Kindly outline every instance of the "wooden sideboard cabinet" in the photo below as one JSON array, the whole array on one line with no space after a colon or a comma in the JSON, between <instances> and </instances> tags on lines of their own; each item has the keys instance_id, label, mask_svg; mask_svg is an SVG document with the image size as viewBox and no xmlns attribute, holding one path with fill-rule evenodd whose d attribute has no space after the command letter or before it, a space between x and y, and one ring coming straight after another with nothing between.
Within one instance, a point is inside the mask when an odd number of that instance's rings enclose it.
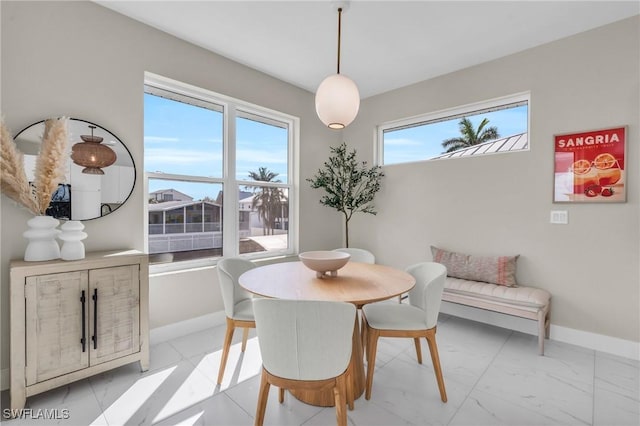
<instances>
[{"instance_id":1,"label":"wooden sideboard cabinet","mask_svg":"<svg viewBox=\"0 0 640 426\"><path fill-rule=\"evenodd\" d=\"M142 371L147 371L149 364L148 282L148 258L146 254L133 250L87 253L85 259L74 261L27 262L20 260L10 261L10 393L12 410L23 408L27 397L138 360Z\"/></svg>"}]
</instances>

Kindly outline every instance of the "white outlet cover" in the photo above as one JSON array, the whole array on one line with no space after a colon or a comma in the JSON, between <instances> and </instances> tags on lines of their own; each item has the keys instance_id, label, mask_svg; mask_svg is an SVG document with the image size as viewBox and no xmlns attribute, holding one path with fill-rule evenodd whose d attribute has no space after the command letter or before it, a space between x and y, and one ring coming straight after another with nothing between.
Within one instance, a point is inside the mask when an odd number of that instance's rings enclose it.
<instances>
[{"instance_id":1,"label":"white outlet cover","mask_svg":"<svg viewBox=\"0 0 640 426\"><path fill-rule=\"evenodd\" d=\"M551 211L550 218L550 223L555 224L568 224L568 211L564 210L553 210L555 211Z\"/></svg>"}]
</instances>

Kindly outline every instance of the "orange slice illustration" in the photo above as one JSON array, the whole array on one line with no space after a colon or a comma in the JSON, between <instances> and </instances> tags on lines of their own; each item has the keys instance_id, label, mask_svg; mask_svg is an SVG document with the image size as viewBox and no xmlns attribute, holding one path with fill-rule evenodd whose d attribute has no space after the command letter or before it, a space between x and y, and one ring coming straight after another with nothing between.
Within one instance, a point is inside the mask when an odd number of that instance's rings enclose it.
<instances>
[{"instance_id":1,"label":"orange slice illustration","mask_svg":"<svg viewBox=\"0 0 640 426\"><path fill-rule=\"evenodd\" d=\"M608 153L602 153L604 154L599 154L594 160L594 164L597 169L607 169L611 168L616 164L616 160L614 156L612 154Z\"/></svg>"},{"instance_id":2,"label":"orange slice illustration","mask_svg":"<svg viewBox=\"0 0 640 426\"><path fill-rule=\"evenodd\" d=\"M573 163L571 167L571 171L572 171L576 174L583 174L587 173L590 169L591 165L589 161L584 159L582 159Z\"/></svg>"}]
</instances>

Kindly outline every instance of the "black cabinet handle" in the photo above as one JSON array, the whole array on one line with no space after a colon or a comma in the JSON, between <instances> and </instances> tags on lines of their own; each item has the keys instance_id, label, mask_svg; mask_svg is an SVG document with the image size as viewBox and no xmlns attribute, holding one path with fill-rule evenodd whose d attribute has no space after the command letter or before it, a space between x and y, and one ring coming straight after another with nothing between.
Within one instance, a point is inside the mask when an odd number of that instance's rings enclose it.
<instances>
[{"instance_id":1,"label":"black cabinet handle","mask_svg":"<svg viewBox=\"0 0 640 426\"><path fill-rule=\"evenodd\" d=\"M86 352L86 302L85 293L84 289L81 293L81 297L80 299L82 306L82 336L80 341L82 345L82 352Z\"/></svg>"},{"instance_id":2,"label":"black cabinet handle","mask_svg":"<svg viewBox=\"0 0 640 426\"><path fill-rule=\"evenodd\" d=\"M94 329L92 338L94 349L97 349L97 324L98 312L97 307L98 295L97 288L94 288L94 293L92 297L94 304L93 326Z\"/></svg>"}]
</instances>

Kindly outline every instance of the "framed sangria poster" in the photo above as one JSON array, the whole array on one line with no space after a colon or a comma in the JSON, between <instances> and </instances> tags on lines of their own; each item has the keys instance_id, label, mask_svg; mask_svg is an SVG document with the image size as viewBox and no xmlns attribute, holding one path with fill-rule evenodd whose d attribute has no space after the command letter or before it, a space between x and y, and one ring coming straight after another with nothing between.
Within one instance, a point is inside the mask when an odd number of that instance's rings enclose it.
<instances>
[{"instance_id":1,"label":"framed sangria poster","mask_svg":"<svg viewBox=\"0 0 640 426\"><path fill-rule=\"evenodd\" d=\"M554 202L626 202L625 173L626 134L626 126L554 136L555 153Z\"/></svg>"}]
</instances>

